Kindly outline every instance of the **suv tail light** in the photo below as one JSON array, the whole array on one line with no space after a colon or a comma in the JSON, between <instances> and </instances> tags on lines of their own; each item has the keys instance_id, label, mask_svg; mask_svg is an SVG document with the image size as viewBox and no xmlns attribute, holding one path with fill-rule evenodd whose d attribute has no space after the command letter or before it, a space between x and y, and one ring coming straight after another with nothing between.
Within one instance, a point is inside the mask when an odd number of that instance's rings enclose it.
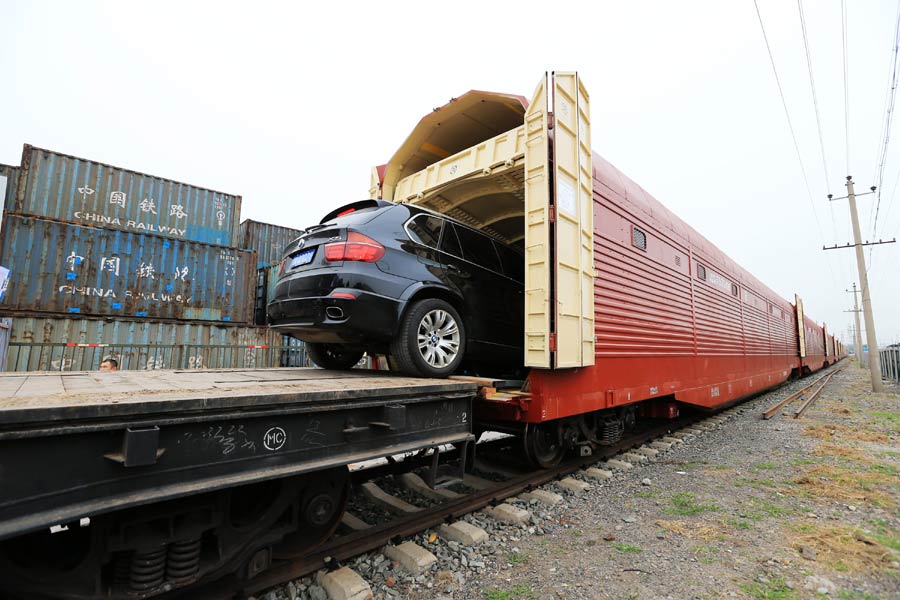
<instances>
[{"instance_id":1,"label":"suv tail light","mask_svg":"<svg viewBox=\"0 0 900 600\"><path fill-rule=\"evenodd\" d=\"M385 253L384 247L374 240L360 233L356 232L350 231L345 242L334 243L325 245L325 259L332 262L337 261L350 261L375 262L381 259Z\"/></svg>"},{"instance_id":2,"label":"suv tail light","mask_svg":"<svg viewBox=\"0 0 900 600\"><path fill-rule=\"evenodd\" d=\"M283 275L286 269L287 264L288 262L288 258L284 258L281 262L279 270L279 276Z\"/></svg>"}]
</instances>

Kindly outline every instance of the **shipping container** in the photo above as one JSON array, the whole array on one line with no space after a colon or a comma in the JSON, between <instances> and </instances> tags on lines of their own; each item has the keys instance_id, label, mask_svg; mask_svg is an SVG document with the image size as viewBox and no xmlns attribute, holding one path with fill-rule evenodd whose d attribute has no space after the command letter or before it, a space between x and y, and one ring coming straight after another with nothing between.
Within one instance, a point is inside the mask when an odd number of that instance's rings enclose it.
<instances>
[{"instance_id":1,"label":"shipping container","mask_svg":"<svg viewBox=\"0 0 900 600\"><path fill-rule=\"evenodd\" d=\"M270 266L257 269L256 284L256 289L254 303L254 324L260 326L268 325L267 305L274 299L280 268L280 263Z\"/></svg>"},{"instance_id":2,"label":"shipping container","mask_svg":"<svg viewBox=\"0 0 900 600\"><path fill-rule=\"evenodd\" d=\"M256 251L258 260L258 269L280 262L283 257L283 252L286 247L301 234L301 230L249 220L245 220L240 224L239 233L239 247L247 250Z\"/></svg>"},{"instance_id":3,"label":"shipping container","mask_svg":"<svg viewBox=\"0 0 900 600\"><path fill-rule=\"evenodd\" d=\"M0 372L5 371L7 367L8 350L11 334L11 328L13 320L9 318L0 318Z\"/></svg>"},{"instance_id":4,"label":"shipping container","mask_svg":"<svg viewBox=\"0 0 900 600\"><path fill-rule=\"evenodd\" d=\"M163 319L217 321L249 323L252 317L252 293L256 259L253 253L213 245L95 227L63 223L35 217L6 214L4 228L0 235L0 263L12 268L6 295L0 303L0 311L20 313L44 313Z\"/></svg>"},{"instance_id":5,"label":"shipping container","mask_svg":"<svg viewBox=\"0 0 900 600\"><path fill-rule=\"evenodd\" d=\"M0 198L4 198L4 206L8 205L14 200L18 177L19 170L17 167L0 164ZM0 224L1 229L3 224Z\"/></svg>"},{"instance_id":6,"label":"shipping container","mask_svg":"<svg viewBox=\"0 0 900 600\"><path fill-rule=\"evenodd\" d=\"M103 357L112 356L118 360L121 369L202 368L230 368L286 366L305 366L305 349L294 341L265 328L203 323L169 323L139 320L30 317L14 319L8 332L10 347L6 369L13 371L59 370L92 370L97 368Z\"/></svg>"},{"instance_id":7,"label":"shipping container","mask_svg":"<svg viewBox=\"0 0 900 600\"><path fill-rule=\"evenodd\" d=\"M231 247L235 245L240 213L241 197L195 186L25 145L15 195L6 201L5 208L13 212L140 233L154 233L175 239L195 241Z\"/></svg>"}]
</instances>

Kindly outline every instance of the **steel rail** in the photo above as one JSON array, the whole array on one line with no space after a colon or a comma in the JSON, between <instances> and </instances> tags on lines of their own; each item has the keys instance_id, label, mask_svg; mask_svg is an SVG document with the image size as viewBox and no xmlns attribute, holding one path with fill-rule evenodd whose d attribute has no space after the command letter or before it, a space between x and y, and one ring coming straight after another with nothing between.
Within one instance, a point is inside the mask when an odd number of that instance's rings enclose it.
<instances>
[{"instance_id":1,"label":"steel rail","mask_svg":"<svg viewBox=\"0 0 900 600\"><path fill-rule=\"evenodd\" d=\"M823 378L824 380L821 384L799 408L795 412L793 416L796 419L802 416L805 412L815 401L819 396L825 387L835 375L843 369L843 367L828 374Z\"/></svg>"},{"instance_id":2,"label":"steel rail","mask_svg":"<svg viewBox=\"0 0 900 600\"><path fill-rule=\"evenodd\" d=\"M274 561L272 566L249 581L228 577L197 586L191 586L160 596L160 600L187 598L194 600L233 598L246 598L325 568L331 569L350 559L406 537L455 519L528 490L535 488L665 435L670 432L688 427L717 413L703 413L682 417L641 431L614 445L602 447L589 456L573 458L552 469L543 469L518 475L483 490L476 490L459 498L397 518L385 523L334 538L305 556ZM351 475L358 482L367 470L373 475L378 474L397 473L403 470L403 462L355 472ZM806 392L825 378L835 375L836 371L824 375L787 398L792 400ZM773 390L765 390L746 399L750 400ZM404 466L411 467L418 461L411 461ZM788 402L780 401L778 409ZM733 408L736 404L722 409Z\"/></svg>"},{"instance_id":3,"label":"steel rail","mask_svg":"<svg viewBox=\"0 0 900 600\"><path fill-rule=\"evenodd\" d=\"M476 490L459 498L403 516L382 524L334 538L306 556L277 563L251 580L238 582L228 577L208 584L176 591L160 598L183 598L200 599L245 598L324 568L336 567L340 562L379 548L400 538L412 535L455 519L528 490L535 488L660 437L674 430L681 429L709 417L709 414L696 414L676 419L634 434L614 445L602 447L589 456L573 458L551 469L542 469L515 476L483 490Z\"/></svg>"},{"instance_id":4,"label":"steel rail","mask_svg":"<svg viewBox=\"0 0 900 600\"><path fill-rule=\"evenodd\" d=\"M809 393L810 389L817 385L822 380L834 374L833 372L824 374L814 381L786 397L762 413L762 418L765 420L769 420L774 416L786 405L794 400L803 396Z\"/></svg>"}]
</instances>

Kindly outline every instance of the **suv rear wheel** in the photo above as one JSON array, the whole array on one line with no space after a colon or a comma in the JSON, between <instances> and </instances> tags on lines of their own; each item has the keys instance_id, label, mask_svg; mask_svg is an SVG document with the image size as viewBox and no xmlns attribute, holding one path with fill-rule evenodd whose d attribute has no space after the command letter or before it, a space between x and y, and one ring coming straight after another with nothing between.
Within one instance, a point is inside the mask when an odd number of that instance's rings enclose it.
<instances>
[{"instance_id":1,"label":"suv rear wheel","mask_svg":"<svg viewBox=\"0 0 900 600\"><path fill-rule=\"evenodd\" d=\"M402 319L398 333L391 346L392 355L402 372L412 376L433 377L446 377L456 371L462 361L465 349L465 329L461 318L456 310L446 301L438 299L425 299L413 303Z\"/></svg>"},{"instance_id":2,"label":"suv rear wheel","mask_svg":"<svg viewBox=\"0 0 900 600\"><path fill-rule=\"evenodd\" d=\"M344 370L352 368L363 357L363 351L350 349L338 344L308 343L307 350L311 361L321 368L337 370Z\"/></svg>"}]
</instances>

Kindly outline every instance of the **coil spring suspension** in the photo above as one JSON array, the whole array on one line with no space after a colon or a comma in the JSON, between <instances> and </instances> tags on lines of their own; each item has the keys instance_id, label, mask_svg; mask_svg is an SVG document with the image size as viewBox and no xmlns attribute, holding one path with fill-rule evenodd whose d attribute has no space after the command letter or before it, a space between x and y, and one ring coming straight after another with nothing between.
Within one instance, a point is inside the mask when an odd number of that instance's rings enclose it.
<instances>
[{"instance_id":1,"label":"coil spring suspension","mask_svg":"<svg viewBox=\"0 0 900 600\"><path fill-rule=\"evenodd\" d=\"M113 583L117 585L127 585L130 578L132 554L132 551L118 552L113 560Z\"/></svg>"},{"instance_id":2,"label":"coil spring suspension","mask_svg":"<svg viewBox=\"0 0 900 600\"><path fill-rule=\"evenodd\" d=\"M601 445L612 445L621 440L624 430L624 424L622 419L616 418L606 418L599 423L598 440Z\"/></svg>"},{"instance_id":3,"label":"coil spring suspension","mask_svg":"<svg viewBox=\"0 0 900 600\"><path fill-rule=\"evenodd\" d=\"M178 580L187 579L195 575L199 569L201 549L202 545L201 538L193 539L170 543L168 557L166 564L166 577L171 580Z\"/></svg>"},{"instance_id":4,"label":"coil spring suspension","mask_svg":"<svg viewBox=\"0 0 900 600\"><path fill-rule=\"evenodd\" d=\"M134 591L143 591L151 589L164 583L166 562L166 549L164 545L159 549L147 552L136 552L132 555L128 584L130 589Z\"/></svg>"}]
</instances>

